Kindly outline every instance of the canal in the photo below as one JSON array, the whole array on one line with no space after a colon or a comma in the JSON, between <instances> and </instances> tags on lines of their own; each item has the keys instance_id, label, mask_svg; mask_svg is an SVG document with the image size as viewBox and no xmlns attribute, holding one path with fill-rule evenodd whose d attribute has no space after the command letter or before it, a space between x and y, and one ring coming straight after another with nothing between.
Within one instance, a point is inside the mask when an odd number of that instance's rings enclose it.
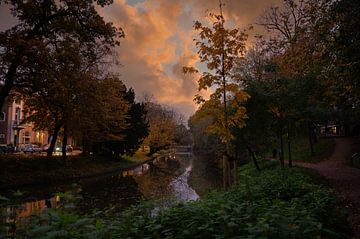
<instances>
[{"instance_id":1,"label":"canal","mask_svg":"<svg viewBox=\"0 0 360 239\"><path fill-rule=\"evenodd\" d=\"M219 188L221 180L216 169L209 158L202 156L195 156L191 154L176 154L153 163L146 163L130 170L99 177L83 179L62 184L52 185L44 184L26 188L19 190L8 190L0 194L10 199L12 203L0 207L3 225L15 225L19 220L32 214L38 214L47 208L56 208L63 204L67 195L76 201L74 211L80 214L85 214L95 210L107 209L111 207L115 212L119 212L132 205L136 205L142 200L155 200L160 202L164 205L170 205L177 202L183 202L198 199L210 190ZM11 233L11 230L6 233Z\"/></svg>"}]
</instances>

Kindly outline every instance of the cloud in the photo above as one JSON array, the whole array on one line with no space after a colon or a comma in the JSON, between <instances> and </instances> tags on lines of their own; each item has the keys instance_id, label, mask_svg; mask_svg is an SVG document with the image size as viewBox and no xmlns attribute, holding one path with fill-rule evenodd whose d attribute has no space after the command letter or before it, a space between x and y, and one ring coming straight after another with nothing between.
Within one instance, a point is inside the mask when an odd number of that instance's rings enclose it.
<instances>
[{"instance_id":1,"label":"cloud","mask_svg":"<svg viewBox=\"0 0 360 239\"><path fill-rule=\"evenodd\" d=\"M206 21L206 17L209 12L218 13L219 0L114 0L113 5L103 8L97 8L106 21L112 21L115 25L123 28L127 37L122 40L118 52L119 62L123 65L116 68L124 82L129 86L134 88L138 96L146 92L154 95L157 101L175 108L187 117L194 113L197 107L192 100L197 91L197 83L198 75L184 75L181 67L197 64L198 60L193 40L197 36L192 27L195 20ZM231 25L243 28L254 22L261 13L271 4L277 4L283 0L222 0L225 5L223 11L226 18ZM15 24L16 20L10 13L8 5L0 4L0 30L4 30ZM209 96L210 92L202 92L205 97Z\"/></svg>"},{"instance_id":2,"label":"cloud","mask_svg":"<svg viewBox=\"0 0 360 239\"><path fill-rule=\"evenodd\" d=\"M8 29L15 25L17 22L17 18L14 17L11 13L10 9L10 5L1 3L3 4L0 4L0 31L3 31Z\"/></svg>"},{"instance_id":3,"label":"cloud","mask_svg":"<svg viewBox=\"0 0 360 239\"><path fill-rule=\"evenodd\" d=\"M218 11L218 0L190 0L186 1L180 0L154 0L150 1L116 0L113 5L99 10L105 19L124 29L126 36L118 50L119 60L123 66L117 69L125 83L129 86L133 87L139 96L144 92L152 94L158 102L172 106L187 117L194 113L197 107L192 100L197 91L197 75L183 75L182 67L196 64L198 60L193 40L195 36L192 26L195 20L204 21L206 14L210 11L214 12ZM224 14L232 23L239 27L245 27L252 22L271 4L275 4L281 0L270 0L266 1L254 0L225 0ZM205 96L209 96L209 92L204 92Z\"/></svg>"},{"instance_id":4,"label":"cloud","mask_svg":"<svg viewBox=\"0 0 360 239\"><path fill-rule=\"evenodd\" d=\"M123 28L127 37L122 40L118 53L119 61L122 65L117 67L116 71L120 73L122 80L129 86L134 88L138 96L145 92L153 94L157 101L174 107L187 117L193 113L197 107L192 100L197 91L197 81L198 75L184 75L181 67L197 64L198 60L193 40L196 35L192 27L195 20L206 21L206 15L210 12L218 13L218 0L132 0L115 0L111 6L99 9L100 14L108 21L112 21L115 25ZM277 4L282 0L222 0L225 5L222 11L230 24L243 28L254 22L259 15L271 4ZM1 4L0 9L0 30L5 30L16 23L16 19L11 16L8 5ZM210 92L204 92L204 97L209 96Z\"/></svg>"}]
</instances>

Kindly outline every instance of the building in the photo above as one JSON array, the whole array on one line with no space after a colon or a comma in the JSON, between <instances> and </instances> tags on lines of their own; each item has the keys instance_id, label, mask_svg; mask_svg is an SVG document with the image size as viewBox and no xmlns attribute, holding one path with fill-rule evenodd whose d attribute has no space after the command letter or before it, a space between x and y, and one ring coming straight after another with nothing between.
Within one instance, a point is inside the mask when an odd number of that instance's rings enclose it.
<instances>
[{"instance_id":1,"label":"building","mask_svg":"<svg viewBox=\"0 0 360 239\"><path fill-rule=\"evenodd\" d=\"M48 143L48 136L47 132L34 130L33 124L29 123L23 123L24 118L23 109L23 102L19 100L16 100L12 102L7 101L4 105L3 109L0 114L0 145L11 145L19 149L23 148L26 144L34 144L43 145Z\"/></svg>"}]
</instances>

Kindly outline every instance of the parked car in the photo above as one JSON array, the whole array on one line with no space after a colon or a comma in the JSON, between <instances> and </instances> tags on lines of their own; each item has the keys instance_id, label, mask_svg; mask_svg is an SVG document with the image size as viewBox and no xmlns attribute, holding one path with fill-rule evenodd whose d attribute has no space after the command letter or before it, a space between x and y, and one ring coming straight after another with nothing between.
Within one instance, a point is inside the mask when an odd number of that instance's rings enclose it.
<instances>
[{"instance_id":1,"label":"parked car","mask_svg":"<svg viewBox=\"0 0 360 239\"><path fill-rule=\"evenodd\" d=\"M2 144L1 146L0 144L0 153L13 153L15 150L13 146L9 145Z\"/></svg>"},{"instance_id":2,"label":"parked car","mask_svg":"<svg viewBox=\"0 0 360 239\"><path fill-rule=\"evenodd\" d=\"M49 146L50 145L46 144L42 146L41 149L42 152L47 152L48 148L49 150Z\"/></svg>"},{"instance_id":3,"label":"parked car","mask_svg":"<svg viewBox=\"0 0 360 239\"><path fill-rule=\"evenodd\" d=\"M0 153L9 153L9 149L7 145L3 144L1 144L0 147Z\"/></svg>"},{"instance_id":4,"label":"parked car","mask_svg":"<svg viewBox=\"0 0 360 239\"><path fill-rule=\"evenodd\" d=\"M82 147L80 146L73 146L73 150L76 151L82 151Z\"/></svg>"},{"instance_id":5,"label":"parked car","mask_svg":"<svg viewBox=\"0 0 360 239\"><path fill-rule=\"evenodd\" d=\"M23 151L25 153L39 153L41 152L41 148L39 146L35 145L26 145Z\"/></svg>"}]
</instances>

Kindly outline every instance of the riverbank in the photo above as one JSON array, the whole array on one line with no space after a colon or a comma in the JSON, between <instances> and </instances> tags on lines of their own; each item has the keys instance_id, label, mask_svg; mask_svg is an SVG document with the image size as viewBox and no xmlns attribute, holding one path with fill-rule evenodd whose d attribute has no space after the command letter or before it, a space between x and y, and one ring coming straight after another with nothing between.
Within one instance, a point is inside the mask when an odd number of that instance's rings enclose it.
<instances>
[{"instance_id":1,"label":"riverbank","mask_svg":"<svg viewBox=\"0 0 360 239\"><path fill-rule=\"evenodd\" d=\"M62 162L61 157L54 156L54 157L37 156L33 155L29 156L19 155L3 155L0 158L0 190L7 189L15 189L36 184L53 183L68 181L82 178L99 176L130 169L135 167L152 159L144 155L138 154L133 157L125 157L122 159L110 159L105 157L91 156L68 156L65 164Z\"/></svg>"},{"instance_id":2,"label":"riverbank","mask_svg":"<svg viewBox=\"0 0 360 239\"><path fill-rule=\"evenodd\" d=\"M98 212L94 215L79 216L66 209L48 211L49 216L36 218L19 231L19 235L30 238L43 237L58 233L67 238L87 238L91 236L97 238L232 238L240 235L245 238L346 238L349 232L345 220L335 208L335 198L331 190L319 184L304 170L298 168L286 169L285 176L281 175L277 162L263 162L259 163L262 169L260 173L256 171L253 165L249 164L242 167L239 172L240 185L236 186L225 192L214 192L200 200L186 203L181 203L169 208L158 209L154 216L153 206L146 202L117 215L111 215L104 211Z\"/></svg>"}]
</instances>

